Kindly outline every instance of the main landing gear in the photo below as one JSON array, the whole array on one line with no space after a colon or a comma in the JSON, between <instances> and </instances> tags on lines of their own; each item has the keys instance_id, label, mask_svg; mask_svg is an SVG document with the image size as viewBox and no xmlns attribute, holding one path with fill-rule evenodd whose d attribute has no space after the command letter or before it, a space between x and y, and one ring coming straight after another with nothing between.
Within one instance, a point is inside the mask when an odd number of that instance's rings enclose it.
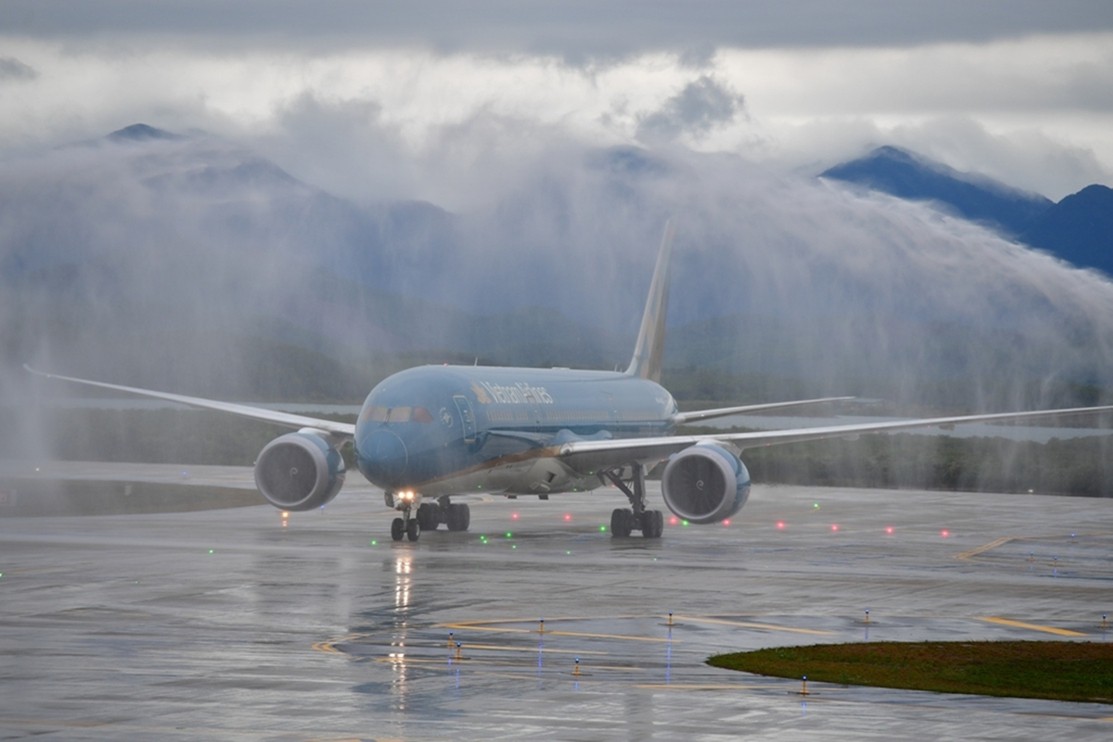
<instances>
[{"instance_id":1,"label":"main landing gear","mask_svg":"<svg viewBox=\"0 0 1113 742\"><path fill-rule=\"evenodd\" d=\"M613 538L628 538L633 531L640 530L644 538L661 538L665 521L662 512L658 510L648 510L646 506L645 489L645 472L643 464L635 464L629 483L621 478L619 470L610 470L603 472L604 476L624 493L630 502L632 508L617 508L612 512L611 523L611 532Z\"/></svg>"},{"instance_id":2,"label":"main landing gear","mask_svg":"<svg viewBox=\"0 0 1113 742\"><path fill-rule=\"evenodd\" d=\"M453 504L448 496L442 496L435 502L422 503L414 510L409 504L402 508L402 516L394 519L391 529L391 536L394 541L400 541L407 537L410 542L418 540L422 531L435 531L443 522L450 532L467 531L470 525L470 507L466 504ZM393 508L393 494L387 494Z\"/></svg>"}]
</instances>

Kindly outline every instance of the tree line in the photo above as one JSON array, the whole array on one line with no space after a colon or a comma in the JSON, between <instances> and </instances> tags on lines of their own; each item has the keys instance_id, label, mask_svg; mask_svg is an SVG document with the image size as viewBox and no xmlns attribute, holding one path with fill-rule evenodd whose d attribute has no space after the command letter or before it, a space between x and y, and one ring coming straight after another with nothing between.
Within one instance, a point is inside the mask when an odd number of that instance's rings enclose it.
<instances>
[{"instance_id":1,"label":"tree line","mask_svg":"<svg viewBox=\"0 0 1113 742\"><path fill-rule=\"evenodd\" d=\"M857 439L833 439L744 450L742 456L755 482L810 485L1060 494L1102 497L1113 496L1113 436L1103 435L1036 442L994 437L961 438L952 436L901 433L865 435ZM191 464L251 465L259 451L285 428L213 412L169 409L137 410L47 408L42 413L33 431L23 426L0 426L0 458L21 458ZM352 422L354 416L317 415ZM351 463L351 447L345 447L345 455ZM692 428L684 432L714 432Z\"/></svg>"}]
</instances>

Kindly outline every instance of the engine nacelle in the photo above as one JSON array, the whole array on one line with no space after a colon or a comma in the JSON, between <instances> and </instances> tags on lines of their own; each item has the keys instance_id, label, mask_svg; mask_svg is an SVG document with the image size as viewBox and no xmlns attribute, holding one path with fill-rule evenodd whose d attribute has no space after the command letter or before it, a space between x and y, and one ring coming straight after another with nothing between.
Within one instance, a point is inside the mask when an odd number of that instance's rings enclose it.
<instances>
[{"instance_id":1,"label":"engine nacelle","mask_svg":"<svg viewBox=\"0 0 1113 742\"><path fill-rule=\"evenodd\" d=\"M263 448L256 460L254 471L257 488L270 503L280 509L295 511L311 510L329 502L338 494L344 481L346 469L341 453L325 439L324 435L308 429L284 435L272 441Z\"/></svg>"},{"instance_id":2,"label":"engine nacelle","mask_svg":"<svg viewBox=\"0 0 1113 742\"><path fill-rule=\"evenodd\" d=\"M719 522L737 513L747 501L751 485L749 472L737 456L720 445L710 441L696 444L672 456L665 468L662 477L662 492L665 503L675 515L692 523L701 524Z\"/></svg>"}]
</instances>

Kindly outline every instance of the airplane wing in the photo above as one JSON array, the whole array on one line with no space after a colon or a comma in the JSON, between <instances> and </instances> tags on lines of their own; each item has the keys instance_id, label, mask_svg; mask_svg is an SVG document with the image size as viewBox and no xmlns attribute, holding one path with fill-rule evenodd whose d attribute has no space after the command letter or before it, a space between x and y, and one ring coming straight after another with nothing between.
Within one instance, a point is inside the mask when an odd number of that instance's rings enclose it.
<instances>
[{"instance_id":1,"label":"airplane wing","mask_svg":"<svg viewBox=\"0 0 1113 742\"><path fill-rule=\"evenodd\" d=\"M763 411L768 411L831 402L855 400L853 396L841 396L814 399L758 404L734 407L712 409L678 413L672 416L672 423L677 424L682 424L734 415Z\"/></svg>"},{"instance_id":2,"label":"airplane wing","mask_svg":"<svg viewBox=\"0 0 1113 742\"><path fill-rule=\"evenodd\" d=\"M956 425L965 423L1027 420L1075 415L1090 415L1113 411L1113 406L1075 408L943 417L750 432L608 440L570 441L559 446L557 455L576 470L589 471L614 465L619 461L648 463L659 461L692 445L705 441L728 443L740 449L759 447L839 437L851 437L863 434Z\"/></svg>"},{"instance_id":3,"label":"airplane wing","mask_svg":"<svg viewBox=\"0 0 1113 742\"><path fill-rule=\"evenodd\" d=\"M321 419L241 404L225 402L87 380L52 374L36 370L25 364L24 368L31 373L45 378L61 380L85 385L174 402L197 408L218 411L298 429L303 428L311 428L324 431L334 436L350 439L354 437L355 431L354 424Z\"/></svg>"}]
</instances>

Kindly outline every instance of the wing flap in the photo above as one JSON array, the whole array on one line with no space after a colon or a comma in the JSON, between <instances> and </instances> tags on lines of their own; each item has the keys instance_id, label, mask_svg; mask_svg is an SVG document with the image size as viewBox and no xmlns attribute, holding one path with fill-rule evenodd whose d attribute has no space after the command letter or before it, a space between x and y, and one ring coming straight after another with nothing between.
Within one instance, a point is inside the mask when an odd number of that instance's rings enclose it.
<instances>
[{"instance_id":1,"label":"wing flap","mask_svg":"<svg viewBox=\"0 0 1113 742\"><path fill-rule=\"evenodd\" d=\"M673 424L683 424L735 415L774 410L833 402L852 400L856 397L848 396L833 397L760 404L676 413L672 418Z\"/></svg>"}]
</instances>

